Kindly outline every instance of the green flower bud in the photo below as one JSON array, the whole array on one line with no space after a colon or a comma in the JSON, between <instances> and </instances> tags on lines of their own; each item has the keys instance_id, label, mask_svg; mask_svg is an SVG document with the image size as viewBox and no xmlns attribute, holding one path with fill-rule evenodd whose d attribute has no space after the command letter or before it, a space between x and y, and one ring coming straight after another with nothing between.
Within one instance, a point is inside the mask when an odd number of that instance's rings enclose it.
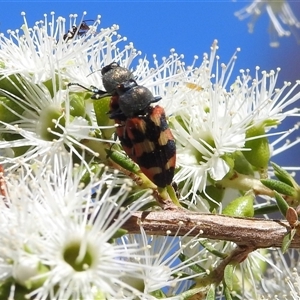
<instances>
[{"instance_id":1,"label":"green flower bud","mask_svg":"<svg viewBox=\"0 0 300 300\"><path fill-rule=\"evenodd\" d=\"M234 164L235 162L231 155L230 154L228 155L224 155L221 157L226 163L229 167L230 168L228 172L224 177L227 178L231 178L234 174L235 173L234 168Z\"/></svg>"},{"instance_id":2,"label":"green flower bud","mask_svg":"<svg viewBox=\"0 0 300 300\"><path fill-rule=\"evenodd\" d=\"M120 228L113 234L113 236L111 238L112 243L113 241L113 240L121 237L128 233L128 231L124 229Z\"/></svg>"},{"instance_id":3,"label":"green flower bud","mask_svg":"<svg viewBox=\"0 0 300 300\"><path fill-rule=\"evenodd\" d=\"M110 96L108 97L104 97L98 100L93 101L94 109L96 116L97 124L100 126L113 126L114 124L114 120L110 119L108 113L110 109L109 108L110 101L111 97ZM116 130L113 128L110 128L106 129L101 129L102 134L105 139L110 139L113 134Z\"/></svg>"},{"instance_id":4,"label":"green flower bud","mask_svg":"<svg viewBox=\"0 0 300 300\"><path fill-rule=\"evenodd\" d=\"M28 289L21 285L12 281L11 277L10 279L7 280L3 282L1 282L0 289L0 299L9 299L11 296L11 288L13 284L15 286L13 299L16 300L28 300L28 297L26 297L28 293Z\"/></svg>"},{"instance_id":5,"label":"green flower bud","mask_svg":"<svg viewBox=\"0 0 300 300\"><path fill-rule=\"evenodd\" d=\"M254 209L253 205L254 199L254 195L250 194L248 195L242 196L238 198L237 198L231 202L223 209L222 214L231 216L242 217L253 217L254 215Z\"/></svg>"},{"instance_id":6,"label":"green flower bud","mask_svg":"<svg viewBox=\"0 0 300 300\"><path fill-rule=\"evenodd\" d=\"M245 148L249 148L252 150L248 151L244 151L243 153L245 157L251 165L257 168L260 172L265 173L266 169L267 169L270 157L270 153L269 144L267 137L264 136L264 137L255 138L256 136L261 136L265 135L265 132L264 125L259 125L261 126L254 126L247 130L246 135L247 138L254 138L256 139L247 140L245 144Z\"/></svg>"},{"instance_id":7,"label":"green flower bud","mask_svg":"<svg viewBox=\"0 0 300 300\"><path fill-rule=\"evenodd\" d=\"M0 96L0 120L4 122L9 123L19 120L20 118L17 114L21 115L25 109L16 103L18 102L5 97Z\"/></svg>"},{"instance_id":8,"label":"green flower bud","mask_svg":"<svg viewBox=\"0 0 300 300\"><path fill-rule=\"evenodd\" d=\"M47 278L47 276L41 276L42 274L46 274L49 272L49 268L34 259L24 259L15 264L14 268L14 272L15 276L14 278L18 284L19 284L30 290L38 288L42 286Z\"/></svg>"},{"instance_id":9,"label":"green flower bud","mask_svg":"<svg viewBox=\"0 0 300 300\"><path fill-rule=\"evenodd\" d=\"M52 78L44 82L43 83L48 90L52 98L53 98L55 93L54 94L54 89L55 87L55 92L57 92L60 88L60 79L58 75L56 73L55 78L55 85L52 83L54 82Z\"/></svg>"},{"instance_id":10,"label":"green flower bud","mask_svg":"<svg viewBox=\"0 0 300 300\"><path fill-rule=\"evenodd\" d=\"M75 117L80 117L80 116L84 118L86 117L85 101L81 95L79 94L81 93L71 93L69 97L70 97L70 114Z\"/></svg>"},{"instance_id":11,"label":"green flower bud","mask_svg":"<svg viewBox=\"0 0 300 300\"><path fill-rule=\"evenodd\" d=\"M224 272L224 281L229 290L232 291L233 289L233 275L234 277L233 271L233 267L234 269L233 265L230 264L226 266Z\"/></svg>"},{"instance_id":12,"label":"green flower bud","mask_svg":"<svg viewBox=\"0 0 300 300\"><path fill-rule=\"evenodd\" d=\"M290 186L295 188L296 189L300 188L299 187L294 178L285 170L276 164L272 162L271 161L272 168L273 166L275 176L277 177L279 181L283 182Z\"/></svg>"},{"instance_id":13,"label":"green flower bud","mask_svg":"<svg viewBox=\"0 0 300 300\"><path fill-rule=\"evenodd\" d=\"M253 169L251 165L246 159L244 155L241 151L235 151L232 156L234 160L234 170L241 174L248 175L253 175L254 173Z\"/></svg>"},{"instance_id":14,"label":"green flower bud","mask_svg":"<svg viewBox=\"0 0 300 300\"><path fill-rule=\"evenodd\" d=\"M21 76L17 75L11 75L8 77L0 76L0 89L2 89L6 91L11 94L16 96L16 98L23 98L24 96L23 92L24 86L20 81ZM0 93L3 94L1 91Z\"/></svg>"},{"instance_id":15,"label":"green flower bud","mask_svg":"<svg viewBox=\"0 0 300 300\"><path fill-rule=\"evenodd\" d=\"M12 132L8 132L10 133L3 133L1 134L1 138L6 141L15 141L21 139L23 139L23 136L19 134L16 134ZM13 150L14 156L15 157L17 157L22 155L31 147L29 146L23 146L19 147L11 147L12 152Z\"/></svg>"},{"instance_id":16,"label":"green flower bud","mask_svg":"<svg viewBox=\"0 0 300 300\"><path fill-rule=\"evenodd\" d=\"M208 292L207 291L206 300L213 300L217 299L215 297L215 293L216 289L214 285L211 285Z\"/></svg>"}]
</instances>

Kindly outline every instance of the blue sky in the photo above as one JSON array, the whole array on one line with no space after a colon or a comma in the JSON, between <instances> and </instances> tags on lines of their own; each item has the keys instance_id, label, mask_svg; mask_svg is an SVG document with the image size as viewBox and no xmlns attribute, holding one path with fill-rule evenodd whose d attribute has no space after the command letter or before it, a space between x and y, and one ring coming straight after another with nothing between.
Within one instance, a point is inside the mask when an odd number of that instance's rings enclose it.
<instances>
[{"instance_id":1,"label":"blue sky","mask_svg":"<svg viewBox=\"0 0 300 300\"><path fill-rule=\"evenodd\" d=\"M195 54L201 57L203 52L209 52L209 47L214 39L218 39L220 48L219 53L222 62L227 62L237 47L242 49L238 56L237 71L241 68L254 70L256 64L265 70L276 69L279 65L282 69L281 76L284 80L290 81L294 79L291 73L291 65L294 69L296 63L300 64L300 48L293 37L281 38L281 44L279 48L269 48L268 17L264 13L258 21L253 34L249 34L247 30L247 20L241 22L234 16L234 12L245 6L246 2L237 0L236 2L228 1L191 1L181 2L165 1L161 2L155 1L133 1L129 2L123 1L88 1L84 2L68 1L53 2L35 1L0 1L1 6L0 17L0 31L5 33L7 29L13 29L20 28L22 21L21 12L25 11L29 25L33 25L35 21L42 19L45 12L49 15L52 10L59 16L63 16L67 18L69 14L74 13L81 15L83 11L87 11L86 19L95 19L99 13L102 17L101 27L107 27L117 23L120 27L120 35L127 36L128 41L132 41L137 49L150 57L155 53L158 58L169 54L169 49L175 48L178 53L183 53L187 63L191 62ZM300 20L300 2L292 2L291 5ZM296 73L300 79L300 70Z\"/></svg>"},{"instance_id":2,"label":"blue sky","mask_svg":"<svg viewBox=\"0 0 300 300\"><path fill-rule=\"evenodd\" d=\"M133 42L136 49L140 50L151 60L152 55L156 54L158 58L169 55L169 50L174 47L177 53L184 54L187 66L193 61L193 56L198 55L201 59L203 52L209 52L213 40L218 39L220 48L218 52L222 62L227 63L237 47L241 48L235 68L237 76L239 69L250 69L254 76L255 66L260 66L262 70L269 70L281 67L282 71L279 77L278 86L282 87L283 81L294 81L300 78L300 47L293 37L280 39L280 47L276 48L269 47L268 25L268 16L264 13L256 24L253 35L248 33L247 24L248 20L240 21L234 16L234 12L242 8L250 1L236 1L187 1L183 2L167 1L133 1L129 2L123 1L87 1L83 2L69 1L53 1L49 2L39 1L0 1L1 6L0 17L0 32L6 33L7 29L18 29L22 24L21 12L24 10L30 27L37 21L43 19L43 14L53 11L59 16L67 18L69 14L76 13L81 16L83 11L87 11L86 19L95 19L98 14L102 16L101 27L107 27L117 23L120 27L119 34L127 37L129 42ZM285 164L300 164L299 150L290 151L290 162L288 163L284 160ZM300 2L291 2L290 5L300 21ZM299 120L293 119L290 124L293 124Z\"/></svg>"}]
</instances>

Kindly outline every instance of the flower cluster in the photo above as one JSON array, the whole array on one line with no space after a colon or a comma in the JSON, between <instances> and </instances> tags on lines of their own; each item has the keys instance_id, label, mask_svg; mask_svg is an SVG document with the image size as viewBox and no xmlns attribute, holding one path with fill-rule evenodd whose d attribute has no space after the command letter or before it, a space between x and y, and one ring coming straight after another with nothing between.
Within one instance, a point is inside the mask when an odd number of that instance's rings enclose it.
<instances>
[{"instance_id":1,"label":"flower cluster","mask_svg":"<svg viewBox=\"0 0 300 300\"><path fill-rule=\"evenodd\" d=\"M66 166L62 153L56 153L54 166L44 166L39 164L35 166L23 165L17 173L4 178L4 186L5 196L1 197L1 215L2 229L0 238L2 246L1 251L1 281L12 277L15 281L9 290L6 286L2 292L11 295L14 287L16 296L26 288L27 297L37 299L44 299L49 297L53 299L77 299L82 298L93 299L101 295L107 299L123 299L133 294L139 295L139 291L126 283L122 278L131 277L136 280L143 280L142 270L149 267L128 261L138 258L145 258L141 251L136 244L131 243L123 247L113 242L122 224L128 220L132 211L136 210L152 199L149 193L145 193L135 204L127 208L122 208L123 203L127 198L131 188L131 182L121 183L116 174L110 174L104 165L98 174L90 173L89 182L82 181L87 170L78 165L74 170L71 158Z\"/></svg>"},{"instance_id":2,"label":"flower cluster","mask_svg":"<svg viewBox=\"0 0 300 300\"><path fill-rule=\"evenodd\" d=\"M150 236L143 227L142 218L136 221L135 211L155 212L178 211L185 215L190 211L203 212L217 212L232 216L253 217L257 208L265 208L274 195L273 187L283 194L287 202L299 205L298 185L274 164L274 172L269 167L270 158L299 143L281 144L299 125L288 131L275 130L288 117L300 116L295 104L300 98L299 83L286 83L278 89L277 80L280 69L260 72L258 66L252 78L249 70L241 70L238 78L231 79L239 48L227 64L219 63L217 40L212 43L210 54L205 54L199 67L197 55L191 66L186 66L182 57L172 48L170 54L159 62L155 55L152 63L145 58L138 59L141 53L117 33L118 25L100 30L100 15L91 26L76 15L71 15L69 29L65 19L52 14L29 29L24 12L22 31L9 31L9 37L0 34L0 204L1 208L0 295L10 299L93 299L192 299L216 293L220 299L230 293L239 299L246 295L250 298L278 289L263 281L260 288L252 290L260 281L267 267L278 268L267 251L254 251L233 262L241 263L234 269L229 258L239 251L233 243L203 239L201 230L195 234L196 226L185 236L180 237L184 224L179 219L176 233L164 229L164 236ZM137 128L127 127L128 116L119 111L113 119L110 115L114 99L121 96L105 90L102 69L113 62L129 71L134 82L149 89L150 93L162 97L159 103L160 115L153 115L141 109L132 122ZM176 143L174 184L161 187L153 183L145 171L147 165L156 176L162 168L170 169L169 161L164 165L165 153L159 154L159 161L140 161L136 152L149 153L155 149L168 153L168 142L174 138ZM228 280L228 273L234 273L235 280L231 287ZM267 180L274 175L282 180L279 184ZM140 225L138 232L129 229L133 223ZM297 293L293 281L289 280L290 291ZM146 128L140 129L137 119L143 120ZM256 199L256 195L263 196L263 204ZM269 136L277 136L271 144Z\"/></svg>"}]
</instances>

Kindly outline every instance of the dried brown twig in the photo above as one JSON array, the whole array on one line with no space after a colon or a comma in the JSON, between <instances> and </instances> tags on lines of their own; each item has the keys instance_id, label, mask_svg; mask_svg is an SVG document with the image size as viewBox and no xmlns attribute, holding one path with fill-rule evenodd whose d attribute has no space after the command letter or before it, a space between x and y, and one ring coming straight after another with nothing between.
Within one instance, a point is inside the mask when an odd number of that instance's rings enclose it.
<instances>
[{"instance_id":1,"label":"dried brown twig","mask_svg":"<svg viewBox=\"0 0 300 300\"><path fill-rule=\"evenodd\" d=\"M144 230L149 234L156 235L166 235L167 230L172 233L169 235L175 235L182 236L189 233L189 236L195 236L201 233L200 237L218 240L231 241L242 247L248 247L253 249L275 247L281 247L283 238L290 230L288 222L281 220L273 220L253 218L243 218L231 217L223 215L197 213L182 211L172 211L149 212L133 212L131 218L122 227L132 233L140 233L140 225L142 225ZM296 235L291 243L290 248L300 248L300 237Z\"/></svg>"}]
</instances>

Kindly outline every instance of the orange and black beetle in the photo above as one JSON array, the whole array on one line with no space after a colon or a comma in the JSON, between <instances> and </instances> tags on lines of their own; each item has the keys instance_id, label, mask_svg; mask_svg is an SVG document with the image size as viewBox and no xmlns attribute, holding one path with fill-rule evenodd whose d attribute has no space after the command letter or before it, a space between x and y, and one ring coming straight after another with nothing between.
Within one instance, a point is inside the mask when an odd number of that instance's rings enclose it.
<instances>
[{"instance_id":1,"label":"orange and black beetle","mask_svg":"<svg viewBox=\"0 0 300 300\"><path fill-rule=\"evenodd\" d=\"M162 107L157 105L153 107L150 105L162 99L158 96L154 97L150 90L143 86L138 85L134 79L132 72L125 68L120 67L115 61L101 69L103 85L106 91L103 91L93 86L88 90L93 92L92 99L100 99L106 95L111 95L109 117L115 121L116 126L116 133L126 154L135 162L137 163L144 174L159 187L163 188L172 183L175 169L176 159L176 148L175 141L167 122L165 112ZM80 87L86 88L78 84Z\"/></svg>"},{"instance_id":2,"label":"orange and black beetle","mask_svg":"<svg viewBox=\"0 0 300 300\"><path fill-rule=\"evenodd\" d=\"M138 86L135 81L130 80L117 86L116 91L118 95L119 107L118 111L110 111L110 117L113 118L118 125L116 133L124 150L131 159L138 164L142 172L159 187L164 187L171 184L174 175L176 159L176 148L175 141L167 122L165 112L163 108L157 105L153 107L151 103L159 101L162 97L153 97L152 93L146 88L142 86Z\"/></svg>"}]
</instances>

